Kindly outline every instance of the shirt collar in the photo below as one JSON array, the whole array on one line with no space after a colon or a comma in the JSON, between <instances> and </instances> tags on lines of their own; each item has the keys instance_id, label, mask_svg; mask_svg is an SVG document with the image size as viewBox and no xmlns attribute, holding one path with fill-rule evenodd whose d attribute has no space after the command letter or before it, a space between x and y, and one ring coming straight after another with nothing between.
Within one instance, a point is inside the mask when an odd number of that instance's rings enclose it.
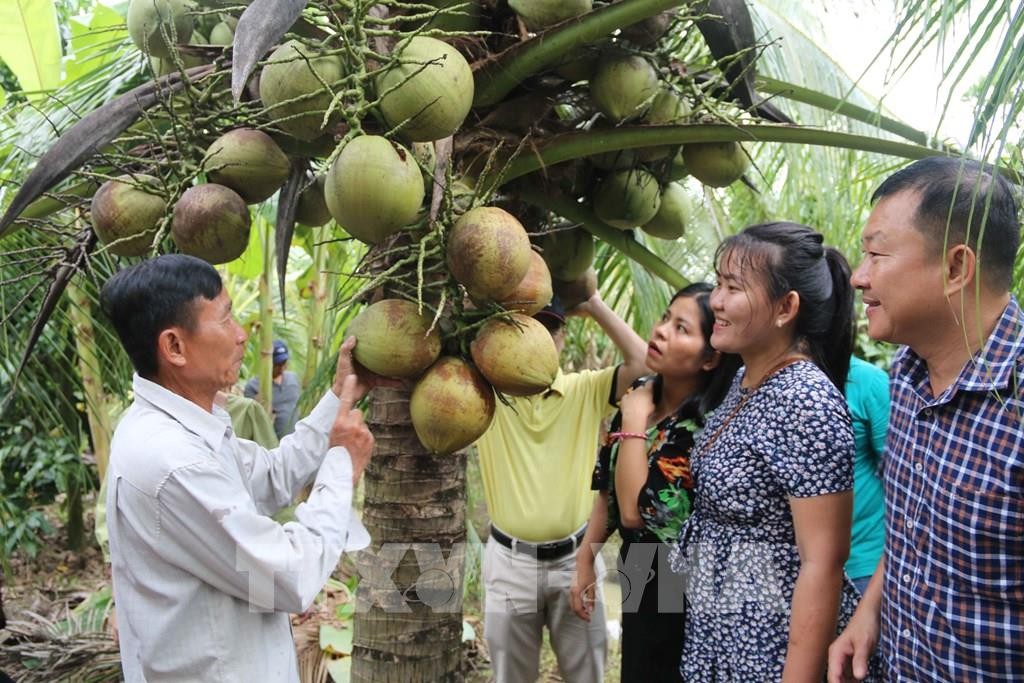
<instances>
[{"instance_id":1,"label":"shirt collar","mask_svg":"<svg viewBox=\"0 0 1024 683\"><path fill-rule=\"evenodd\" d=\"M1011 296L993 331L980 351L966 363L955 382L943 393L949 397L957 390L971 391L984 391L1004 389L1011 384L1015 369L1024 353L1024 316L1015 298ZM915 387L922 388L929 382L926 362L909 347L902 347L893 360L894 371L907 377Z\"/></svg>"},{"instance_id":2,"label":"shirt collar","mask_svg":"<svg viewBox=\"0 0 1024 683\"><path fill-rule=\"evenodd\" d=\"M551 392L555 392L560 396L564 396L566 389L566 381L560 367L557 371L556 376L554 380L548 389L543 395L547 395Z\"/></svg>"},{"instance_id":3,"label":"shirt collar","mask_svg":"<svg viewBox=\"0 0 1024 683\"><path fill-rule=\"evenodd\" d=\"M196 404L156 383L135 374L133 378L133 388L136 400L141 400L166 414L190 431L201 437L215 452L219 452L230 425L229 417L223 409L215 405L212 413L206 411Z\"/></svg>"}]
</instances>

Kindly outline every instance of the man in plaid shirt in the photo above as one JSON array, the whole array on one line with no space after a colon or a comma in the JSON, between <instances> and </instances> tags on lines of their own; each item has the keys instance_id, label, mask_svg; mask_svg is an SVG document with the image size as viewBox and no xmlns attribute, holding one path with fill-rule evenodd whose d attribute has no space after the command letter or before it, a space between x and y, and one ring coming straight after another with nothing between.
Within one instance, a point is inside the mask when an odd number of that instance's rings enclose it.
<instances>
[{"instance_id":1,"label":"man in plaid shirt","mask_svg":"<svg viewBox=\"0 0 1024 683\"><path fill-rule=\"evenodd\" d=\"M862 680L867 674L869 658L879 644L888 681L1024 681L1024 375L1024 315L1009 290L1020 234L1017 208L1008 183L976 163L934 156L917 162L891 176L874 193L875 206L861 235L865 257L851 280L863 293L870 337L904 345L893 360L891 422L882 466L887 509L885 553L853 619L829 650L829 683Z\"/></svg>"}]
</instances>

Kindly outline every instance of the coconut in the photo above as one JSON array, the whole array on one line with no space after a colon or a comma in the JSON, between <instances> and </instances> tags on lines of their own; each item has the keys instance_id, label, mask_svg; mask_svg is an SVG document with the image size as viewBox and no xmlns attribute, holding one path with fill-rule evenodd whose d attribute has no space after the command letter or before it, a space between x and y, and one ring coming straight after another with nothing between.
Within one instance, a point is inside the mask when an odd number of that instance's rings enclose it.
<instances>
[{"instance_id":1,"label":"coconut","mask_svg":"<svg viewBox=\"0 0 1024 683\"><path fill-rule=\"evenodd\" d=\"M162 77L178 70L177 65L171 57L165 59L151 55L149 59L150 64L156 77ZM183 52L179 52L179 57L185 70L206 64L206 60L202 57L198 55L186 54ZM188 42L191 44L202 44L206 41L201 34L194 30Z\"/></svg>"},{"instance_id":2,"label":"coconut","mask_svg":"<svg viewBox=\"0 0 1024 683\"><path fill-rule=\"evenodd\" d=\"M624 54L615 52L602 58L590 83L591 99L598 110L613 122L618 123L643 115L651 104L659 89L658 75L653 66L644 58L634 55Z\"/></svg>"},{"instance_id":3,"label":"coconut","mask_svg":"<svg viewBox=\"0 0 1024 683\"><path fill-rule=\"evenodd\" d=\"M567 281L574 280L583 274L593 263L595 252L595 244L592 236L588 231L577 229L554 231L545 235L541 242L543 257L549 269L552 279Z\"/></svg>"},{"instance_id":4,"label":"coconut","mask_svg":"<svg viewBox=\"0 0 1024 683\"><path fill-rule=\"evenodd\" d=\"M309 141L298 139L277 131L271 131L270 136L288 156L300 158L324 158L329 157L337 145L337 141L333 135L328 133Z\"/></svg>"},{"instance_id":5,"label":"coconut","mask_svg":"<svg viewBox=\"0 0 1024 683\"><path fill-rule=\"evenodd\" d=\"M685 189L679 183L668 183L662 193L660 205L656 216L642 226L643 230L650 235L664 239L674 240L682 236L691 217L692 209L689 197Z\"/></svg>"},{"instance_id":6,"label":"coconut","mask_svg":"<svg viewBox=\"0 0 1024 683\"><path fill-rule=\"evenodd\" d=\"M424 0L423 4L429 5L438 9L437 13L430 17L427 21L420 24L424 30L436 30L452 32L470 32L480 30L482 25L483 8L478 0ZM416 11L422 15L423 11Z\"/></svg>"},{"instance_id":7,"label":"coconut","mask_svg":"<svg viewBox=\"0 0 1024 683\"><path fill-rule=\"evenodd\" d=\"M542 256L537 251L531 251L531 259L529 269L524 277L513 292L501 301L502 306L510 311L517 311L526 315L531 316L543 309L552 299L552 279L548 268Z\"/></svg>"},{"instance_id":8,"label":"coconut","mask_svg":"<svg viewBox=\"0 0 1024 683\"><path fill-rule=\"evenodd\" d=\"M506 299L524 278L530 266L531 252L529 238L525 230L516 218L502 209L495 207L479 207L469 211L458 219L449 234L447 249L447 262L452 275L464 286L471 297L479 301L488 299L498 301Z\"/></svg>"},{"instance_id":9,"label":"coconut","mask_svg":"<svg viewBox=\"0 0 1024 683\"><path fill-rule=\"evenodd\" d=\"M210 181L233 189L249 204L259 203L273 195L286 181L290 172L290 163L288 158L276 143L264 132L249 128L240 128L225 133L209 146L203 161L203 166Z\"/></svg>"},{"instance_id":10,"label":"coconut","mask_svg":"<svg viewBox=\"0 0 1024 683\"><path fill-rule=\"evenodd\" d=\"M354 139L346 145L329 169L325 183L325 200L332 216L348 233L366 243L375 244L414 220L423 201L425 190L420 170L409 150L382 137L364 135Z\"/></svg>"},{"instance_id":11,"label":"coconut","mask_svg":"<svg viewBox=\"0 0 1024 683\"><path fill-rule=\"evenodd\" d=\"M230 24L225 21L221 21L212 28L209 35L209 43L213 45L225 46L229 46L233 44L234 30Z\"/></svg>"},{"instance_id":12,"label":"coconut","mask_svg":"<svg viewBox=\"0 0 1024 683\"><path fill-rule=\"evenodd\" d=\"M655 44L667 31L675 15L675 10L668 10L637 22L621 30L620 37L640 47L645 47Z\"/></svg>"},{"instance_id":13,"label":"coconut","mask_svg":"<svg viewBox=\"0 0 1024 683\"><path fill-rule=\"evenodd\" d=\"M147 252L151 246L159 223L168 209L165 200L147 187L156 188L157 180L149 175L124 176L105 182L93 196L90 213L94 230L100 242L108 246L108 251L119 256L139 256Z\"/></svg>"},{"instance_id":14,"label":"coconut","mask_svg":"<svg viewBox=\"0 0 1024 683\"><path fill-rule=\"evenodd\" d=\"M414 388L409 405L413 427L421 443L430 451L436 453L452 453L468 446L477 440L488 428L494 415L495 399L493 390L480 373L466 361L450 356L441 358L430 367Z\"/></svg>"},{"instance_id":15,"label":"coconut","mask_svg":"<svg viewBox=\"0 0 1024 683\"><path fill-rule=\"evenodd\" d=\"M267 116L284 132L300 140L311 141L325 133L324 116L333 99L333 92L324 89L323 82L332 88L343 77L342 64L338 57L320 55L297 41L293 40L286 43L273 52L261 73L259 84L260 99L267 110ZM300 97L304 99L292 102L288 101Z\"/></svg>"},{"instance_id":16,"label":"coconut","mask_svg":"<svg viewBox=\"0 0 1024 683\"><path fill-rule=\"evenodd\" d=\"M554 292L566 310L570 310L591 298L597 290L597 280L596 271L591 266L578 278L570 282L554 280L552 284Z\"/></svg>"},{"instance_id":17,"label":"coconut","mask_svg":"<svg viewBox=\"0 0 1024 683\"><path fill-rule=\"evenodd\" d=\"M365 309L350 322L346 333L355 336L358 342L353 353L355 360L371 371L381 376L395 378L417 378L436 361L441 351L441 338L437 329L431 329L431 320L420 314L416 303L400 299L385 299L371 305Z\"/></svg>"},{"instance_id":18,"label":"coconut","mask_svg":"<svg viewBox=\"0 0 1024 683\"><path fill-rule=\"evenodd\" d=\"M592 199L595 215L604 222L619 229L628 229L647 223L656 215L660 205L660 189L657 179L649 172L640 168L611 173L597 186Z\"/></svg>"},{"instance_id":19,"label":"coconut","mask_svg":"<svg viewBox=\"0 0 1024 683\"><path fill-rule=\"evenodd\" d=\"M548 388L556 377L559 367L558 352L551 335L543 324L531 317L518 313L512 313L509 320L495 318L490 320L480 329L471 345L471 354L475 365L496 391L513 396L525 396L538 393Z\"/></svg>"},{"instance_id":20,"label":"coconut","mask_svg":"<svg viewBox=\"0 0 1024 683\"><path fill-rule=\"evenodd\" d=\"M191 187L183 193L174 206L172 222L172 237L179 250L186 254L201 258L212 264L226 263L239 257L245 250L248 244L251 219L246 203L236 192L222 185L208 183Z\"/></svg>"},{"instance_id":21,"label":"coconut","mask_svg":"<svg viewBox=\"0 0 1024 683\"><path fill-rule=\"evenodd\" d=\"M650 108L643 118L642 123L653 125L669 125L678 124L685 121L691 115L691 109L686 100L670 90L662 90L654 99ZM637 154L641 161L649 162L666 158L674 152L678 146L668 145L660 145L637 149Z\"/></svg>"},{"instance_id":22,"label":"coconut","mask_svg":"<svg viewBox=\"0 0 1024 683\"><path fill-rule=\"evenodd\" d=\"M555 73L565 79L573 83L588 80L592 77L596 70L599 60L600 53L594 48L583 48L577 52L573 53L557 66L555 68Z\"/></svg>"},{"instance_id":23,"label":"coconut","mask_svg":"<svg viewBox=\"0 0 1024 683\"><path fill-rule=\"evenodd\" d=\"M686 168L683 156L683 147L681 146L668 164L666 180L677 180L687 177L689 173Z\"/></svg>"},{"instance_id":24,"label":"coconut","mask_svg":"<svg viewBox=\"0 0 1024 683\"><path fill-rule=\"evenodd\" d=\"M452 46L435 38L417 36L405 43L397 54L397 61L377 78L376 87L381 99L380 110L389 126L394 127L401 125L397 133L409 141L432 141L450 136L461 126L472 105L474 93L473 74L466 59Z\"/></svg>"},{"instance_id":25,"label":"coconut","mask_svg":"<svg viewBox=\"0 0 1024 683\"><path fill-rule=\"evenodd\" d=\"M509 5L523 21L528 29L535 32L570 18L580 16L591 11L592 7L592 0L509 0Z\"/></svg>"},{"instance_id":26,"label":"coconut","mask_svg":"<svg viewBox=\"0 0 1024 683\"><path fill-rule=\"evenodd\" d=\"M296 209L295 219L298 224L314 227L322 226L331 220L332 216L327 206L324 194L325 176L320 175L300 193Z\"/></svg>"},{"instance_id":27,"label":"coconut","mask_svg":"<svg viewBox=\"0 0 1024 683\"><path fill-rule=\"evenodd\" d=\"M195 6L188 0L131 0L127 14L127 28L132 42L144 53L164 59L170 58L174 45L185 41L193 33L194 19L190 12Z\"/></svg>"},{"instance_id":28,"label":"coconut","mask_svg":"<svg viewBox=\"0 0 1024 683\"><path fill-rule=\"evenodd\" d=\"M749 166L749 160L741 145L736 142L710 142L708 143L690 143L683 146L683 154L686 170L705 185L716 187L726 187L740 178Z\"/></svg>"}]
</instances>

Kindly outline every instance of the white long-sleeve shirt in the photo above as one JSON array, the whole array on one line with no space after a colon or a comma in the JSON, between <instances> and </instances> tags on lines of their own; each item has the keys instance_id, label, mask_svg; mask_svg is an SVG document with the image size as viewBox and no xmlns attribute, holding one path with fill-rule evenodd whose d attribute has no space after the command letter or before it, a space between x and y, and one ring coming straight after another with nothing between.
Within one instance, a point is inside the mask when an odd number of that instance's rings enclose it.
<instances>
[{"instance_id":1,"label":"white long-sleeve shirt","mask_svg":"<svg viewBox=\"0 0 1024 683\"><path fill-rule=\"evenodd\" d=\"M336 415L339 400L330 390L277 449L269 450L234 436L227 413L216 406L213 413L137 375L132 382L136 398L114 433L109 466L107 508L115 600L118 616L122 664L126 683L190 682L217 683L264 681L299 682L289 614L305 611L323 586L344 550L366 547L370 536L352 513L352 463L346 448L328 448L328 433ZM268 516L290 503L315 474L312 495L295 510L296 521L281 525Z\"/></svg>"}]
</instances>

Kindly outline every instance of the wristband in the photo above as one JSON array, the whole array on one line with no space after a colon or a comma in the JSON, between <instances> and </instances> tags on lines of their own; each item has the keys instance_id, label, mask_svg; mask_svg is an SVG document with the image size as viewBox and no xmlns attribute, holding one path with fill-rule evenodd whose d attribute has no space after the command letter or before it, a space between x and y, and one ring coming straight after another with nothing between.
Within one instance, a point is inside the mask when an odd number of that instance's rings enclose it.
<instances>
[{"instance_id":1,"label":"wristband","mask_svg":"<svg viewBox=\"0 0 1024 683\"><path fill-rule=\"evenodd\" d=\"M626 432L620 431L607 434L609 442L620 441L630 438L642 439L646 440L647 436L645 433L633 432Z\"/></svg>"}]
</instances>

